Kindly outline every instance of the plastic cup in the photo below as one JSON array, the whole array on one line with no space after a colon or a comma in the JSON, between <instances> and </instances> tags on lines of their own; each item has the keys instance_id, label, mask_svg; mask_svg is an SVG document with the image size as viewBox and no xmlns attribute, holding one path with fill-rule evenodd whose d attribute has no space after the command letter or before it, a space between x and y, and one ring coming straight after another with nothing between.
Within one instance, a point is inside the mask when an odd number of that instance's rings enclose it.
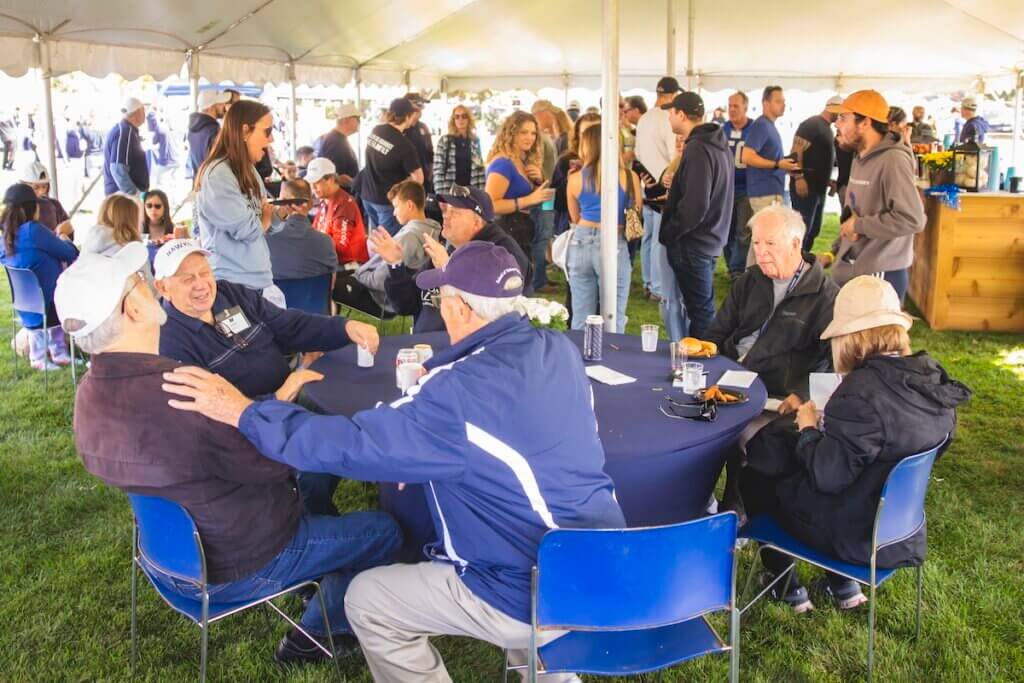
<instances>
[{"instance_id":1,"label":"plastic cup","mask_svg":"<svg viewBox=\"0 0 1024 683\"><path fill-rule=\"evenodd\" d=\"M682 379L682 375L683 365L687 362L688 356L685 348L678 342L672 342L670 345L670 371L673 377Z\"/></svg>"},{"instance_id":2,"label":"plastic cup","mask_svg":"<svg viewBox=\"0 0 1024 683\"><path fill-rule=\"evenodd\" d=\"M659 333L659 326L654 324L645 324L641 326L642 351L651 353L656 352Z\"/></svg>"},{"instance_id":3,"label":"plastic cup","mask_svg":"<svg viewBox=\"0 0 1024 683\"><path fill-rule=\"evenodd\" d=\"M703 364L695 362L685 362L683 366L682 376L683 380L683 391L688 394L694 394L702 388Z\"/></svg>"},{"instance_id":4,"label":"plastic cup","mask_svg":"<svg viewBox=\"0 0 1024 683\"><path fill-rule=\"evenodd\" d=\"M361 345L357 345L357 367L370 368L374 366L374 362L375 356L365 347Z\"/></svg>"}]
</instances>

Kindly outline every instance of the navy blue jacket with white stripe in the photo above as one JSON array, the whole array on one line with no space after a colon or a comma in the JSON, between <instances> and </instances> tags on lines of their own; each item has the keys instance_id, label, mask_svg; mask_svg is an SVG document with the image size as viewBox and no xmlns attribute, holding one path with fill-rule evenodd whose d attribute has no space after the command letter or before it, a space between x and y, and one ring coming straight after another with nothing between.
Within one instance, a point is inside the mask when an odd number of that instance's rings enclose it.
<instances>
[{"instance_id":1,"label":"navy blue jacket with white stripe","mask_svg":"<svg viewBox=\"0 0 1024 683\"><path fill-rule=\"evenodd\" d=\"M243 414L238 428L263 454L305 472L326 472L357 479L423 484L439 540L425 549L428 558L453 564L469 590L492 606L521 622L530 622L530 582L540 540L547 530L557 528L621 528L626 526L609 477L603 472L604 454L598 435L591 388L578 350L563 334L533 328L526 319L510 313L448 348L438 351L426 365L428 372L401 400L347 417L315 415L291 403L271 401L253 403Z\"/></svg>"}]
</instances>

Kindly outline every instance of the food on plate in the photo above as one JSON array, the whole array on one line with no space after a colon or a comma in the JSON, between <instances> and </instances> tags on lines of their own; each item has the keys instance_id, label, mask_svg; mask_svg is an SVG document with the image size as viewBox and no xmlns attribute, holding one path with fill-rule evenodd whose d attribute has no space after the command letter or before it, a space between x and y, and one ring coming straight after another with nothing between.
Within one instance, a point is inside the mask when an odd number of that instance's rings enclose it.
<instances>
[{"instance_id":1,"label":"food on plate","mask_svg":"<svg viewBox=\"0 0 1024 683\"><path fill-rule=\"evenodd\" d=\"M711 357L718 354L717 345L709 341L704 341L691 337L685 337L679 343L682 348L689 357Z\"/></svg>"},{"instance_id":2,"label":"food on plate","mask_svg":"<svg viewBox=\"0 0 1024 683\"><path fill-rule=\"evenodd\" d=\"M741 397L729 391L724 391L716 384L715 384L705 390L703 395L705 400L714 400L723 403L741 402Z\"/></svg>"}]
</instances>

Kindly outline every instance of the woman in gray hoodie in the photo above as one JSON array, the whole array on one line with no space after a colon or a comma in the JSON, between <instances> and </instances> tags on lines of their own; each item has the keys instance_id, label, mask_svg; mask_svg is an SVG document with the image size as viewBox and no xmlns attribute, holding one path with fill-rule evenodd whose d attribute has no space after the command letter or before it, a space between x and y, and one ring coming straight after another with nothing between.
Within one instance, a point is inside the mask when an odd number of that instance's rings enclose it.
<instances>
[{"instance_id":1,"label":"woman in gray hoodie","mask_svg":"<svg viewBox=\"0 0 1024 683\"><path fill-rule=\"evenodd\" d=\"M284 294L273 283L270 253L264 234L281 229L282 221L268 200L268 194L254 165L261 160L272 139L273 121L269 108L258 102L242 100L231 106L207 159L196 174L195 187L196 197L194 214L200 242L211 254L210 259L216 278L236 283L261 292L266 299L283 308L285 304Z\"/></svg>"}]
</instances>

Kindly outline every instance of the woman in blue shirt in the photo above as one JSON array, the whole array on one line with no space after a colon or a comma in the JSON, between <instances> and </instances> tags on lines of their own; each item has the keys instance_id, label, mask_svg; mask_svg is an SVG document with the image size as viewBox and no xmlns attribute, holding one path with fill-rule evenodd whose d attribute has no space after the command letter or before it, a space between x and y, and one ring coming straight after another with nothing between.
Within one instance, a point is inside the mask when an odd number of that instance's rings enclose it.
<instances>
[{"instance_id":1,"label":"woman in blue shirt","mask_svg":"<svg viewBox=\"0 0 1024 683\"><path fill-rule=\"evenodd\" d=\"M587 127L580 136L579 150L583 164L581 171L570 174L567 184L567 204L574 231L570 241L567 258L568 278L572 296L572 328L583 329L587 315L598 313L600 302L601 256L600 251L601 207L601 180L600 176L601 150L601 124ZM620 157L618 167L617 259L616 332L623 333L625 325L625 315L630 283L631 269L627 243L624 236L625 209L634 205L635 198L642 197L639 177L631 170L626 169ZM633 188L627 192L627 183Z\"/></svg>"},{"instance_id":2,"label":"woman in blue shirt","mask_svg":"<svg viewBox=\"0 0 1024 683\"><path fill-rule=\"evenodd\" d=\"M57 279L66 264L74 261L79 253L70 240L71 226L69 222L61 223L56 234L38 221L38 198L28 185L18 183L8 188L4 196L4 209L0 222L3 232L3 239L0 243L0 261L5 266L30 269L34 272L39 282L47 308L45 319L39 314L17 311L22 323L29 333L31 366L35 369L43 371L55 370L71 363L65 341L63 330L60 326L53 303L53 294ZM46 358L48 346L50 359Z\"/></svg>"},{"instance_id":3,"label":"woman in blue shirt","mask_svg":"<svg viewBox=\"0 0 1024 683\"><path fill-rule=\"evenodd\" d=\"M485 185L485 190L492 200L497 223L516 240L527 255L531 253L534 234L534 225L529 213L530 207L552 200L555 194L545 181L541 167L543 150L536 118L531 114L516 110L503 122L488 157Z\"/></svg>"},{"instance_id":4,"label":"woman in blue shirt","mask_svg":"<svg viewBox=\"0 0 1024 683\"><path fill-rule=\"evenodd\" d=\"M272 140L273 120L270 109L258 102L242 100L231 106L208 157L195 176L195 220L202 246L210 252L215 276L257 291L270 301L283 308L286 304L283 293L273 283L270 255L264 234L280 230L281 221L268 199L266 190L255 166L263 157Z\"/></svg>"}]
</instances>

